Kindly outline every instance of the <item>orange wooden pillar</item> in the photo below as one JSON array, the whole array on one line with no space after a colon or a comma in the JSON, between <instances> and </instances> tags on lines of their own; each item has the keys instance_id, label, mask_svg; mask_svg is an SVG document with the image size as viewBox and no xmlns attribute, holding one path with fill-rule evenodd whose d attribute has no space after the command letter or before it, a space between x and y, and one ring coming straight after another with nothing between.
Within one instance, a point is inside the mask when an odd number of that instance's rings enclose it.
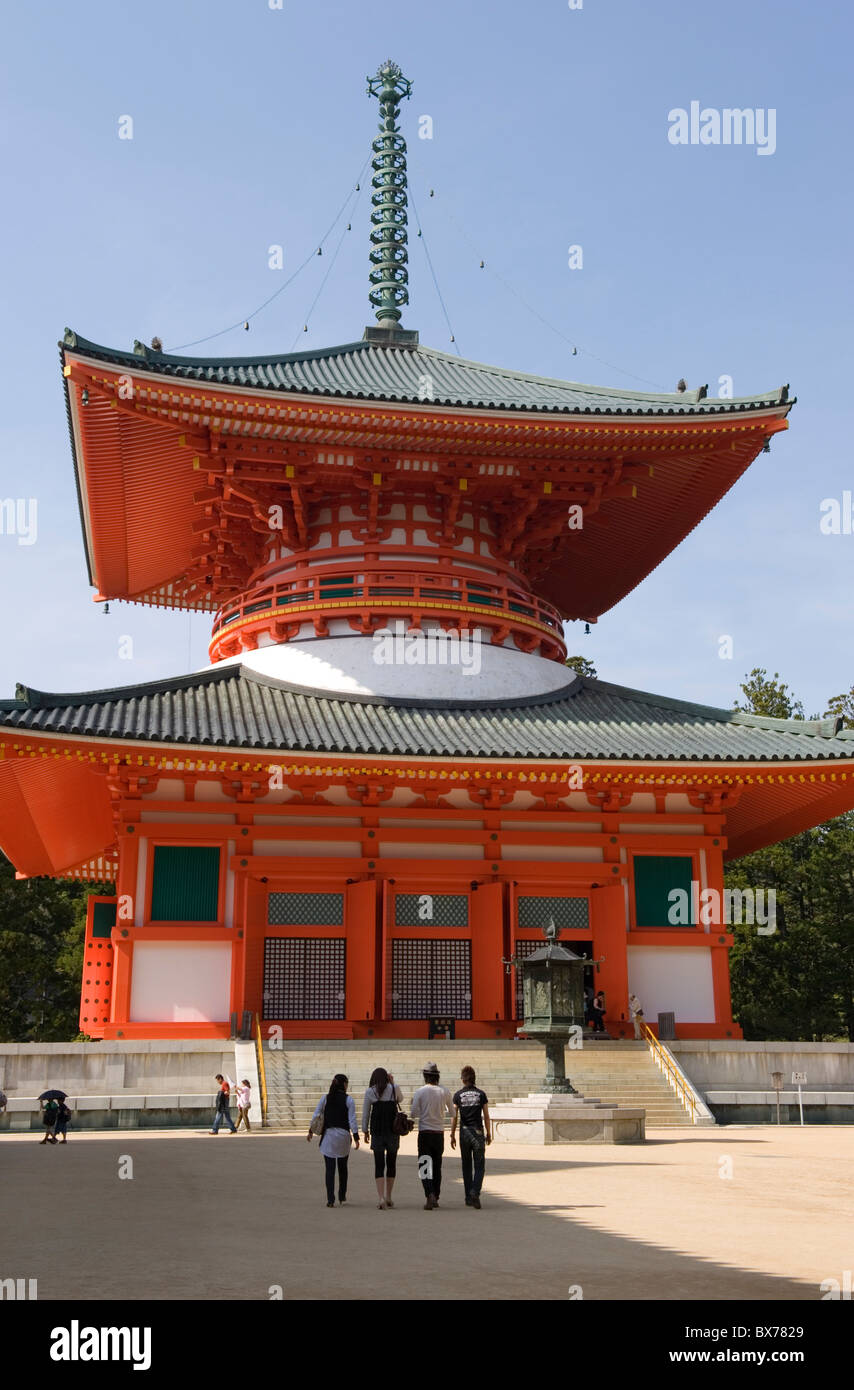
<instances>
[{"instance_id":1,"label":"orange wooden pillar","mask_svg":"<svg viewBox=\"0 0 854 1390\"><path fill-rule=\"evenodd\" d=\"M497 1026L505 1020L506 975L502 960L504 953L504 920L503 887L500 883L481 885L469 898L472 947L472 1019Z\"/></svg>"},{"instance_id":2,"label":"orange wooden pillar","mask_svg":"<svg viewBox=\"0 0 854 1390\"><path fill-rule=\"evenodd\" d=\"M84 942L83 971L79 1020L80 1031L92 1037L101 1037L110 1019L114 958L114 950L111 937L116 917L116 898L92 894L87 901L87 918Z\"/></svg>"},{"instance_id":3,"label":"orange wooden pillar","mask_svg":"<svg viewBox=\"0 0 854 1390\"><path fill-rule=\"evenodd\" d=\"M715 1015L715 1036L741 1038L743 1034L741 1028L733 1021L732 1015L729 966L729 951L734 941L733 935L720 935L713 938L711 942L711 960L713 992Z\"/></svg>"},{"instance_id":4,"label":"orange wooden pillar","mask_svg":"<svg viewBox=\"0 0 854 1390\"><path fill-rule=\"evenodd\" d=\"M233 939L232 947L230 1010L238 1014L239 1023L243 1011L248 1009L254 1012L252 1005L248 1000L247 975L247 954L249 946L247 931L247 914L248 880L244 874L236 872L234 877L233 892L232 925L231 931Z\"/></svg>"},{"instance_id":5,"label":"orange wooden pillar","mask_svg":"<svg viewBox=\"0 0 854 1390\"><path fill-rule=\"evenodd\" d=\"M114 955L113 983L110 1016L111 1025L125 1025L130 1020L133 955L133 947L130 933L137 921L141 921L142 904L136 903L137 871L139 852L139 825L132 823L125 827L125 833L120 840L119 870L116 883L117 897L116 922L112 932Z\"/></svg>"},{"instance_id":6,"label":"orange wooden pillar","mask_svg":"<svg viewBox=\"0 0 854 1390\"><path fill-rule=\"evenodd\" d=\"M345 885L345 898L346 971L345 975L346 1017L354 1023L372 1021L380 1015L377 1009L377 883L371 880Z\"/></svg>"},{"instance_id":7,"label":"orange wooden pillar","mask_svg":"<svg viewBox=\"0 0 854 1390\"><path fill-rule=\"evenodd\" d=\"M590 890L590 908L594 959L605 957L594 980L594 988L604 990L606 1006L606 1026L609 1033L618 1037L633 1037L633 1026L629 1020L627 956L627 937L624 886L622 881Z\"/></svg>"}]
</instances>

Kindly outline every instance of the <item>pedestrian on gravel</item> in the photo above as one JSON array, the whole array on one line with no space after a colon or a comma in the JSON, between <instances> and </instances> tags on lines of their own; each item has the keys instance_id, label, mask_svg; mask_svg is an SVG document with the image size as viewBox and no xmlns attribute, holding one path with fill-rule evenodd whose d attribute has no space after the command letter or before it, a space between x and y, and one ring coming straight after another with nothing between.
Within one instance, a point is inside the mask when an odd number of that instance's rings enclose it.
<instances>
[{"instance_id":1,"label":"pedestrian on gravel","mask_svg":"<svg viewBox=\"0 0 854 1390\"><path fill-rule=\"evenodd\" d=\"M485 1146L491 1143L491 1125L488 1108L488 1098L485 1092L476 1086L476 1072L468 1065L461 1070L462 1088L453 1095L455 1111L451 1126L450 1142L452 1149L456 1147L456 1131L458 1119L460 1124L460 1153L466 1205L481 1210L480 1196L485 1172Z\"/></svg>"},{"instance_id":2,"label":"pedestrian on gravel","mask_svg":"<svg viewBox=\"0 0 854 1390\"><path fill-rule=\"evenodd\" d=\"M318 1103L311 1121L307 1137L310 1142L318 1124L322 1120L320 1151L324 1158L327 1201L327 1208L335 1207L335 1178L337 1167L339 1205L343 1206L347 1200L349 1154L351 1145L351 1134L357 1150L359 1146L359 1134L353 1097L347 1094L348 1078L342 1074L336 1074L333 1078L328 1092Z\"/></svg>"},{"instance_id":3,"label":"pedestrian on gravel","mask_svg":"<svg viewBox=\"0 0 854 1390\"><path fill-rule=\"evenodd\" d=\"M237 1131L230 1114L230 1083L221 1074L217 1074L215 1079L219 1084L219 1089L217 1093L215 1115L210 1135L217 1135L221 1124L225 1122L229 1127L231 1135L235 1135Z\"/></svg>"},{"instance_id":4,"label":"pedestrian on gravel","mask_svg":"<svg viewBox=\"0 0 854 1390\"><path fill-rule=\"evenodd\" d=\"M237 1087L238 1116L236 1128L239 1132L242 1122L247 1132L251 1132L251 1127L249 1119L249 1112L251 1104L251 1088L249 1080L243 1079Z\"/></svg>"},{"instance_id":5,"label":"pedestrian on gravel","mask_svg":"<svg viewBox=\"0 0 854 1390\"><path fill-rule=\"evenodd\" d=\"M424 1210L430 1211L438 1208L441 1189L442 1159L444 1148L444 1114L454 1115L452 1100L449 1090L439 1085L440 1074L436 1063L428 1062L422 1072L425 1084L414 1093L410 1109L412 1119L418 1121L418 1169L425 1193Z\"/></svg>"},{"instance_id":6,"label":"pedestrian on gravel","mask_svg":"<svg viewBox=\"0 0 854 1390\"><path fill-rule=\"evenodd\" d=\"M374 1157L376 1186L378 1199L378 1209L393 1208L392 1192L396 1174L396 1162L400 1139L393 1126L403 1097L400 1087L395 1084L392 1075L380 1066L372 1074L363 1098L362 1121L365 1143L369 1143Z\"/></svg>"}]
</instances>

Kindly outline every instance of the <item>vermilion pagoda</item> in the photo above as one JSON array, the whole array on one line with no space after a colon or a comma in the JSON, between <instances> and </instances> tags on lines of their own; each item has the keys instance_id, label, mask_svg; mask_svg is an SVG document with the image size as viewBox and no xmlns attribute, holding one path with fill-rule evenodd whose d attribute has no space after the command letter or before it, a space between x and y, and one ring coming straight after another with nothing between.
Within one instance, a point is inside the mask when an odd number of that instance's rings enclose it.
<instances>
[{"instance_id":1,"label":"vermilion pagoda","mask_svg":"<svg viewBox=\"0 0 854 1390\"><path fill-rule=\"evenodd\" d=\"M854 806L854 741L833 722L772 721L577 678L566 666L562 619L596 620L641 581L701 521L787 421L787 388L737 400L708 400L704 390L662 396L576 385L493 368L425 348L398 323L407 298L405 148L396 117L409 83L388 63L369 84L382 112L374 159L372 298L379 322L361 340L328 350L258 359L187 359L141 347L125 354L66 333L61 351L86 550L97 597L213 613L209 669L150 684L63 696L22 688L0 705L0 842L20 873L116 882L117 896L90 900L80 1024L92 1037L219 1037L245 1008L293 1036L424 1036L431 1018L454 1018L458 1037L512 1036L519 1011L501 959L534 948L549 917L574 949L600 959L611 1034L627 1034L629 988L641 996L647 1016L673 1011L679 1038L741 1036L731 1017L726 927L668 923L671 889L723 889L723 861L792 834Z\"/></svg>"}]
</instances>

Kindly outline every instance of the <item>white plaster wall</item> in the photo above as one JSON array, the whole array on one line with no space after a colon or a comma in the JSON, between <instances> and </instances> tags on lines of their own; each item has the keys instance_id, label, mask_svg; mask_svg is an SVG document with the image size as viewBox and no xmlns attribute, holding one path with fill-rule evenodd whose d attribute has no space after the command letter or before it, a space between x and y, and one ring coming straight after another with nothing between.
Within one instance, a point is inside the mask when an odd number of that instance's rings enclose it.
<instances>
[{"instance_id":1,"label":"white plaster wall","mask_svg":"<svg viewBox=\"0 0 854 1390\"><path fill-rule=\"evenodd\" d=\"M146 800L184 801L184 785L183 780L175 778L161 778L156 788L144 796Z\"/></svg>"},{"instance_id":2,"label":"white plaster wall","mask_svg":"<svg viewBox=\"0 0 854 1390\"><path fill-rule=\"evenodd\" d=\"M619 833L630 835L635 834L646 834L697 835L703 832L701 823L694 825L687 824L675 825L663 820L661 822L641 823L619 823Z\"/></svg>"},{"instance_id":3,"label":"white plaster wall","mask_svg":"<svg viewBox=\"0 0 854 1390\"><path fill-rule=\"evenodd\" d=\"M545 846L533 844L511 844L504 844L502 857L506 860L527 861L569 861L599 863L603 862L603 851L599 848L586 846L556 845Z\"/></svg>"},{"instance_id":4,"label":"white plaster wall","mask_svg":"<svg viewBox=\"0 0 854 1390\"><path fill-rule=\"evenodd\" d=\"M409 818L395 818L379 817L378 822L378 827L406 829L419 828L436 828L448 830L449 824L448 819L424 818L417 817ZM467 820L454 820L453 827L458 830L465 829L482 830L482 820Z\"/></svg>"},{"instance_id":5,"label":"white plaster wall","mask_svg":"<svg viewBox=\"0 0 854 1390\"><path fill-rule=\"evenodd\" d=\"M346 842L295 840L255 840L252 853L261 856L297 857L357 857L361 855L361 846L358 841Z\"/></svg>"},{"instance_id":6,"label":"white plaster wall","mask_svg":"<svg viewBox=\"0 0 854 1390\"><path fill-rule=\"evenodd\" d=\"M213 942L139 942L134 943L131 992L130 1022L223 1022L228 1020L230 991L231 945Z\"/></svg>"},{"instance_id":7,"label":"white plaster wall","mask_svg":"<svg viewBox=\"0 0 854 1390\"><path fill-rule=\"evenodd\" d=\"M358 816L331 819L326 816L298 816L294 815L280 816L256 814L253 818L254 824L258 826L268 824L286 828L290 826L321 826L325 828L336 827L360 827L361 822Z\"/></svg>"},{"instance_id":8,"label":"white plaster wall","mask_svg":"<svg viewBox=\"0 0 854 1390\"><path fill-rule=\"evenodd\" d=\"M484 859L483 846L456 843L379 842L379 856L388 859Z\"/></svg>"},{"instance_id":9,"label":"white plaster wall","mask_svg":"<svg viewBox=\"0 0 854 1390\"><path fill-rule=\"evenodd\" d=\"M209 781L201 779L196 783L195 792L195 802L223 802L231 800L227 795L218 781Z\"/></svg>"},{"instance_id":10,"label":"white plaster wall","mask_svg":"<svg viewBox=\"0 0 854 1390\"><path fill-rule=\"evenodd\" d=\"M133 918L135 927L143 926L145 904L145 894L148 844L147 838L141 836L139 844L137 876Z\"/></svg>"},{"instance_id":11,"label":"white plaster wall","mask_svg":"<svg viewBox=\"0 0 854 1390\"><path fill-rule=\"evenodd\" d=\"M571 833L599 833L602 825L598 822L584 823L578 823L567 820L561 825L554 822L530 820L531 821L502 821L502 830L506 831L513 830L535 830L554 831L561 830Z\"/></svg>"},{"instance_id":12,"label":"white plaster wall","mask_svg":"<svg viewBox=\"0 0 854 1390\"><path fill-rule=\"evenodd\" d=\"M654 1021L659 1012L675 1012L677 1022L710 1023L715 1021L711 955L710 948L680 947L636 946L627 949L629 990L639 996L647 1021Z\"/></svg>"}]
</instances>

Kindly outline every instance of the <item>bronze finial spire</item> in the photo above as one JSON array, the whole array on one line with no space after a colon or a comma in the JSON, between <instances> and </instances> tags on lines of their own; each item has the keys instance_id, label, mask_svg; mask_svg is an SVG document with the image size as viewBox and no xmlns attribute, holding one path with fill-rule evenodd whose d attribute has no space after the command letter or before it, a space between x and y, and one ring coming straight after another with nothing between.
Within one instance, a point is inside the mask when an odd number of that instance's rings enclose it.
<instances>
[{"instance_id":1,"label":"bronze finial spire","mask_svg":"<svg viewBox=\"0 0 854 1390\"><path fill-rule=\"evenodd\" d=\"M370 259L372 263L370 301L374 308L379 325L384 328L395 328L401 317L401 306L408 303L407 202L406 144L397 124L401 98L411 96L412 85L395 62L387 59L368 82L368 94L379 98L380 133L373 141L373 203Z\"/></svg>"}]
</instances>

